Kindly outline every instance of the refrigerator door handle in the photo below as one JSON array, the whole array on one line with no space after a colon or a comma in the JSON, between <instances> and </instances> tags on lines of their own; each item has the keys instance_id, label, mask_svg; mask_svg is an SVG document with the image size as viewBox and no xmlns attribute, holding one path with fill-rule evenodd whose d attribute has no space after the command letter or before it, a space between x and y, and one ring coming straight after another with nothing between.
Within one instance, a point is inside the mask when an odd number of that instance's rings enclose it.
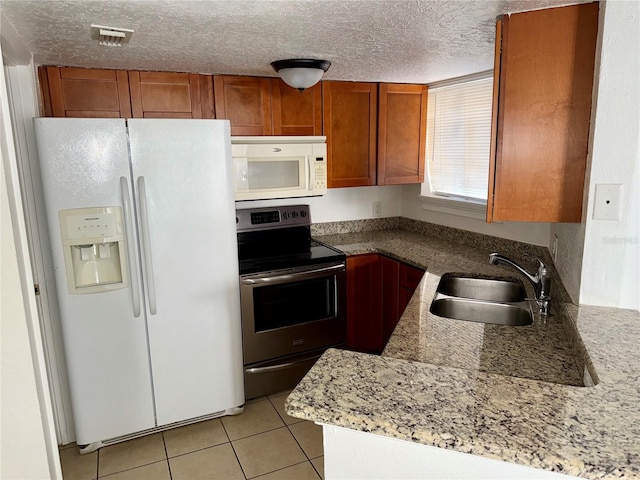
<instances>
[{"instance_id":1,"label":"refrigerator door handle","mask_svg":"<svg viewBox=\"0 0 640 480\"><path fill-rule=\"evenodd\" d=\"M138 274L136 266L137 264L133 258L135 250L132 217L132 211L131 198L129 190L128 181L127 177L120 177L121 198L123 206L123 213L125 225L125 235L128 254L129 259L128 264L129 276L131 280L131 292L134 316L136 318L140 316L140 295Z\"/></svg>"},{"instance_id":2,"label":"refrigerator door handle","mask_svg":"<svg viewBox=\"0 0 640 480\"><path fill-rule=\"evenodd\" d=\"M145 181L144 176L139 176L137 180L140 210L140 226L142 241L142 245L143 255L146 277L147 292L149 304L149 311L151 315L155 315L157 311L157 307L155 289L155 284L152 261L148 214Z\"/></svg>"}]
</instances>

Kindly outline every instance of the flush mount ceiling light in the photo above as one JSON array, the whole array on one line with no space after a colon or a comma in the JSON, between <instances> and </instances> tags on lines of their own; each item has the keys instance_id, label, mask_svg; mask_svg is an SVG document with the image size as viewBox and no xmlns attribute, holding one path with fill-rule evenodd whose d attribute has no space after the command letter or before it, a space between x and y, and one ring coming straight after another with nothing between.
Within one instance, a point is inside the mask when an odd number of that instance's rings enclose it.
<instances>
[{"instance_id":1,"label":"flush mount ceiling light","mask_svg":"<svg viewBox=\"0 0 640 480\"><path fill-rule=\"evenodd\" d=\"M290 59L286 60L280 60L270 63L274 69L280 76L285 83L292 87L298 89L301 93L305 89L313 86L319 81L330 66L331 62L327 60L307 59Z\"/></svg>"},{"instance_id":2,"label":"flush mount ceiling light","mask_svg":"<svg viewBox=\"0 0 640 480\"><path fill-rule=\"evenodd\" d=\"M100 45L107 46L121 46L126 43L129 43L133 30L130 29L118 28L96 25L91 25L91 38L94 40L99 40Z\"/></svg>"}]
</instances>

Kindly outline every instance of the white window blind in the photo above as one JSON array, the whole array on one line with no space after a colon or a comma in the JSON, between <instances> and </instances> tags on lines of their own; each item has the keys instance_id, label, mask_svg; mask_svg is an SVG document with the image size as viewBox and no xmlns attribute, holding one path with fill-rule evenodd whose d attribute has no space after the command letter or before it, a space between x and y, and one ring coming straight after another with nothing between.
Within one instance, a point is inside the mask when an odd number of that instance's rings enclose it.
<instances>
[{"instance_id":1,"label":"white window blind","mask_svg":"<svg viewBox=\"0 0 640 480\"><path fill-rule=\"evenodd\" d=\"M428 96L427 131L427 142L426 149L429 187L432 194L459 198L469 201L486 203L487 195L490 146L493 79L489 77L460 83L430 88Z\"/></svg>"}]
</instances>

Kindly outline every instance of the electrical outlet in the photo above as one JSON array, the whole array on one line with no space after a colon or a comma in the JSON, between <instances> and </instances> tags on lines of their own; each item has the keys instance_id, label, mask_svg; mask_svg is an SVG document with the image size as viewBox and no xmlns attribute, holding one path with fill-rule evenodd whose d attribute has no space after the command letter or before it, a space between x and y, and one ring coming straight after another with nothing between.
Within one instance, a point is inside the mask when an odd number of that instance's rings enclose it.
<instances>
[{"instance_id":1,"label":"electrical outlet","mask_svg":"<svg viewBox=\"0 0 640 480\"><path fill-rule=\"evenodd\" d=\"M381 217L382 213L382 206L381 202L373 202L373 217L376 218L377 218Z\"/></svg>"},{"instance_id":2,"label":"electrical outlet","mask_svg":"<svg viewBox=\"0 0 640 480\"><path fill-rule=\"evenodd\" d=\"M595 184L595 195L593 215L593 220L620 220L621 214L622 184Z\"/></svg>"}]
</instances>

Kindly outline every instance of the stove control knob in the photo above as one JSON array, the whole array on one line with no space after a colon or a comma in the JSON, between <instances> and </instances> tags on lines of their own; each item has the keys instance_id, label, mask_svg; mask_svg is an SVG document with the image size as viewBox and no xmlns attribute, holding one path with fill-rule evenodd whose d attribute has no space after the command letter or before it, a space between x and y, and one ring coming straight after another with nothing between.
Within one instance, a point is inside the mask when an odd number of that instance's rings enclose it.
<instances>
[{"instance_id":1,"label":"stove control knob","mask_svg":"<svg viewBox=\"0 0 640 480\"><path fill-rule=\"evenodd\" d=\"M300 217L305 218L307 214L306 211L302 210L300 212Z\"/></svg>"},{"instance_id":2,"label":"stove control knob","mask_svg":"<svg viewBox=\"0 0 640 480\"><path fill-rule=\"evenodd\" d=\"M298 212L294 211L292 211L291 214L292 218L297 218L298 216Z\"/></svg>"},{"instance_id":3,"label":"stove control knob","mask_svg":"<svg viewBox=\"0 0 640 480\"><path fill-rule=\"evenodd\" d=\"M289 218L290 214L288 212L284 212L282 215L282 218L286 220L287 219Z\"/></svg>"}]
</instances>

